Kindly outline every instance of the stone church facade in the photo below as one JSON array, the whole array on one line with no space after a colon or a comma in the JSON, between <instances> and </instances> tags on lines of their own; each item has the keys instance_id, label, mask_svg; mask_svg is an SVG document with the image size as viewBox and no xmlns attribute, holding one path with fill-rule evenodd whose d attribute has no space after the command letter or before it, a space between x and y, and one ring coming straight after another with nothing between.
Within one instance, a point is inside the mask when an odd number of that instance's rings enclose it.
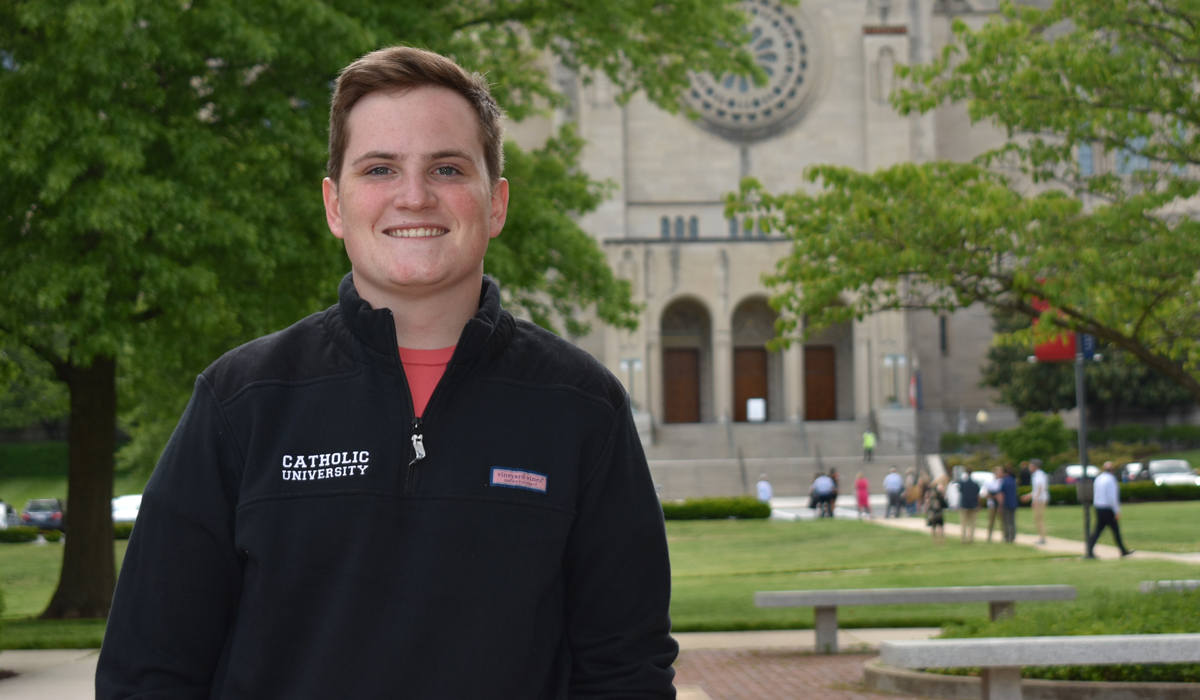
<instances>
[{"instance_id":1,"label":"stone church facade","mask_svg":"<svg viewBox=\"0 0 1200 700\"><path fill-rule=\"evenodd\" d=\"M635 332L602 328L578 341L627 384L655 475L670 496L736 492L768 470L786 490L805 490L813 469L840 464L839 471L879 471L887 465L861 462L861 434L869 425L881 435L880 451L899 467L920 464L920 454L936 452L940 433L1000 427L1013 422L1011 410L993 403L993 392L979 387L980 368L993 333L987 312L975 308L944 316L925 312L888 312L823 330L781 352L769 348L776 316L762 279L788 251L787 239L757 230L751 221L726 218L724 199L748 175L776 193L811 186L802 180L808 165L837 164L870 171L904 161L966 160L1001 141L994 130L971 126L962 107L947 107L927 115L902 117L888 104L896 64L930 60L950 38L953 18L979 24L996 11L998 0L803 0L797 8L771 0L746 0L752 38L748 47L769 78L763 87L741 77L696 75L683 100L700 118L668 113L640 97L620 106L603 78L588 83L563 70L557 76L572 105L554 118L573 120L589 143L581 164L595 178L616 182L616 194L580 223L601 242L617 275L632 282L635 300L645 307ZM535 135L536 125L515 125L514 136L523 141Z\"/></svg>"}]
</instances>

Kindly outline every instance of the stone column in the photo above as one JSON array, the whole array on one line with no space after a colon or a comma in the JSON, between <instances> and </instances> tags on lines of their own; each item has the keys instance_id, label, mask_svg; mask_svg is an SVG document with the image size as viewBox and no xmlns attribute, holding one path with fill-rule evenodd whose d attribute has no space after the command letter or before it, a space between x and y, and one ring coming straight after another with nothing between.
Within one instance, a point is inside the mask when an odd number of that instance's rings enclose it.
<instances>
[{"instance_id":1,"label":"stone column","mask_svg":"<svg viewBox=\"0 0 1200 700\"><path fill-rule=\"evenodd\" d=\"M803 360L802 356L803 346L798 342L793 344L783 352L783 375L784 405L787 418L790 422L799 422L803 416Z\"/></svg>"},{"instance_id":2,"label":"stone column","mask_svg":"<svg viewBox=\"0 0 1200 700\"><path fill-rule=\"evenodd\" d=\"M733 377L732 368L733 358L731 329L727 318L713 319L717 325L713 332L713 404L714 418L719 422L730 422L733 417Z\"/></svg>"}]
</instances>

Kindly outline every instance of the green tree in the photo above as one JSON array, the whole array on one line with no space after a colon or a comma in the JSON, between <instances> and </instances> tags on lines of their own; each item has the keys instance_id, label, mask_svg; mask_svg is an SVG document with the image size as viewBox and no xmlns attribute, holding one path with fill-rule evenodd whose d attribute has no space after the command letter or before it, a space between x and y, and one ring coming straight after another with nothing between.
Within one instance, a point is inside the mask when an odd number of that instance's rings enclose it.
<instances>
[{"instance_id":1,"label":"green tree","mask_svg":"<svg viewBox=\"0 0 1200 700\"><path fill-rule=\"evenodd\" d=\"M773 196L752 180L731 201L735 209L755 211L794 240L793 248L766 282L775 287L774 302L782 312L781 335L797 336L806 317L811 329L886 309L955 309L978 303L1043 321L1035 329L1015 331L1009 339L1031 345L1064 329L1089 333L1170 378L1200 401L1200 276L1200 226L1187 205L1200 186L1193 177L1200 158L1200 69L1200 4L1193 0L1057 0L1046 10L1004 3L1002 15L975 32L957 21L954 41L934 63L900 70L911 86L892 97L900 112L927 111L948 102L965 102L972 120L1004 128L1013 139L974 163L903 164L871 174L830 166L814 167L806 175L820 190ZM1114 167L1090 169L1080 150L1110 159ZM1051 304L1044 313L1034 305L1039 298ZM1031 180L1039 193L1028 196Z\"/></svg>"},{"instance_id":2,"label":"green tree","mask_svg":"<svg viewBox=\"0 0 1200 700\"><path fill-rule=\"evenodd\" d=\"M992 345L982 368L982 385L998 388L1000 401L1015 408L1021 414L1037 411L1050 412L1075 408L1076 402L1075 369L1071 362L1030 363L1027 359L1035 353L1031 345L1003 343ZM1090 362L1085 365L1088 405L1092 415L1102 422L1123 407L1157 412L1194 403L1191 395L1176 383L1129 356L1127 352L1106 344L1099 347L1103 362ZM1030 317L1017 314L1002 315L996 314L994 328L999 335L1025 330L1032 324Z\"/></svg>"},{"instance_id":3,"label":"green tree","mask_svg":"<svg viewBox=\"0 0 1200 700\"><path fill-rule=\"evenodd\" d=\"M1023 415L1020 426L997 433L996 444L1013 465L1035 458L1043 459L1064 451L1070 446L1072 439L1072 432L1067 430L1059 416L1035 412Z\"/></svg>"},{"instance_id":4,"label":"green tree","mask_svg":"<svg viewBox=\"0 0 1200 700\"><path fill-rule=\"evenodd\" d=\"M0 322L0 331L47 362L69 393L70 434L69 503L71 525L60 582L45 617L105 617L115 580L110 517L114 437L119 404L135 437L130 453L135 459L155 457L196 373L221 351L331 303L337 279L348 267L337 242L324 229L319 190L325 156L326 109L332 79L352 58L379 46L403 42L454 55L462 64L488 73L510 115L519 120L541 107L564 104L547 75L549 54L570 68L590 68L609 76L625 99L639 89L670 110L692 67L751 72L751 57L726 47L742 45L744 20L737 0L616 0L599 4L557 0L415 0L408 2L289 0L237 3L220 0L80 0L66 4L47 0L13 0L0 4ZM594 206L605 188L575 175L578 147L568 131L539 151L524 154L509 144L514 176L527 189L514 197L548 229L511 222L489 262L516 303L547 323L552 309L574 331L590 306L604 322L629 326L636 312L626 286L615 280L597 248L568 220Z\"/></svg>"},{"instance_id":5,"label":"green tree","mask_svg":"<svg viewBox=\"0 0 1200 700\"><path fill-rule=\"evenodd\" d=\"M37 423L53 430L67 415L67 399L65 389L55 380L52 368L25 347L17 343L6 344L0 343L0 429L16 429Z\"/></svg>"}]
</instances>

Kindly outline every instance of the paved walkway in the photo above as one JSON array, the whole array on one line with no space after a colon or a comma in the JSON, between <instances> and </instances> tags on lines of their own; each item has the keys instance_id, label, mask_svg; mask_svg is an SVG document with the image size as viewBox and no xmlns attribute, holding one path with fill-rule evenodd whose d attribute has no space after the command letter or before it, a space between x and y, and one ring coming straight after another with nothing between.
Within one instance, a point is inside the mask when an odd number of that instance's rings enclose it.
<instances>
[{"instance_id":1,"label":"paved walkway","mask_svg":"<svg viewBox=\"0 0 1200 700\"><path fill-rule=\"evenodd\" d=\"M1037 535L1017 533L1016 543L1044 551L1069 555L1083 556L1086 545L1081 541L1048 536L1044 544L1039 544ZM873 495L870 502L874 523L900 529L930 534L923 517L880 518L886 507L886 497ZM813 518L813 511L807 507L808 498L773 498L772 502L773 518L807 520ZM1130 557L1140 559L1159 559L1200 565L1200 553L1172 553L1145 551L1138 549ZM857 515L853 496L839 496L834 513L835 517L841 519L857 519ZM1101 558L1119 558L1119 550L1113 545L1097 543L1094 548L1094 554ZM986 512L981 512L979 517L983 526L976 526L975 541L987 541ZM961 534L960 524L947 523L944 528L947 539L959 539ZM993 541L999 542L1003 539L998 521ZM1020 511L1028 517L1028 511Z\"/></svg>"},{"instance_id":2,"label":"paved walkway","mask_svg":"<svg viewBox=\"0 0 1200 700\"><path fill-rule=\"evenodd\" d=\"M813 630L676 634L682 651L676 665L679 700L768 700L801 697L816 700L849 700L885 697L862 689L862 662L874 654L882 640L930 638L939 632L936 628L911 629L861 629L839 630L839 648L858 653L833 656L814 655L815 636ZM0 698L7 700L94 700L93 681L98 653L94 650L57 650L49 651L0 651L0 669L15 671L18 676L0 681Z\"/></svg>"}]
</instances>

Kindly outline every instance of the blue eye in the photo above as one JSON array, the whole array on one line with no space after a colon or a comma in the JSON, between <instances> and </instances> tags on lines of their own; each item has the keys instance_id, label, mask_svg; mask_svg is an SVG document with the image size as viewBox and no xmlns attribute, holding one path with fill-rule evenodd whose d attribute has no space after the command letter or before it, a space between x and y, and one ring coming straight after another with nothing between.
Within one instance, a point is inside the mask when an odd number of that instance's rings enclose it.
<instances>
[{"instance_id":1,"label":"blue eye","mask_svg":"<svg viewBox=\"0 0 1200 700\"><path fill-rule=\"evenodd\" d=\"M385 166L376 166L367 171L369 175L385 175L390 174L391 170Z\"/></svg>"},{"instance_id":2,"label":"blue eye","mask_svg":"<svg viewBox=\"0 0 1200 700\"><path fill-rule=\"evenodd\" d=\"M452 166L440 166L434 171L439 175L448 177L459 174L459 170Z\"/></svg>"}]
</instances>

